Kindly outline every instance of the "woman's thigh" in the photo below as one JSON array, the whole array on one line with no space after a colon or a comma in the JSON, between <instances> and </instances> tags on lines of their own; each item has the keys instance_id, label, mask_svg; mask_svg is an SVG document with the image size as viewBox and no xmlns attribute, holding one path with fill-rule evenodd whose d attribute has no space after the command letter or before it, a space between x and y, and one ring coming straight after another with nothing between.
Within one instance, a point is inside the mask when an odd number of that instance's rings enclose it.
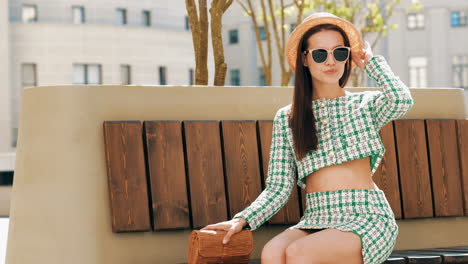
<instances>
[{"instance_id":1,"label":"woman's thigh","mask_svg":"<svg viewBox=\"0 0 468 264\"><path fill-rule=\"evenodd\" d=\"M292 263L338 263L361 264L363 263L362 247L360 238L357 234L332 228L329 228L318 233L303 237L292 242L286 251L287 259Z\"/></svg>"},{"instance_id":2,"label":"woman's thigh","mask_svg":"<svg viewBox=\"0 0 468 264\"><path fill-rule=\"evenodd\" d=\"M306 231L294 228L289 228L277 235L267 242L263 248L261 256L262 262L265 261L265 263L286 263L285 252L286 248L293 242L298 239L302 238L312 233L316 232L321 230L308 230Z\"/></svg>"}]
</instances>

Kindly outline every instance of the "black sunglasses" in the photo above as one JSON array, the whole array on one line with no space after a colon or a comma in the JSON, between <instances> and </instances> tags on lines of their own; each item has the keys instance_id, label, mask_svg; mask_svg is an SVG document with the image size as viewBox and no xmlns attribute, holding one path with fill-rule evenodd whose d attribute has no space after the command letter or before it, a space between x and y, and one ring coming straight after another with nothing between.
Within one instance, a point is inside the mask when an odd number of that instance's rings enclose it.
<instances>
[{"instance_id":1,"label":"black sunglasses","mask_svg":"<svg viewBox=\"0 0 468 264\"><path fill-rule=\"evenodd\" d=\"M304 54L307 55L307 52L310 52L313 60L317 63L322 63L326 61L328 56L328 53L332 52L334 57L336 61L341 62L343 62L347 60L349 56L350 52L350 47L337 47L330 51L329 51L325 49L313 49L304 51Z\"/></svg>"}]
</instances>

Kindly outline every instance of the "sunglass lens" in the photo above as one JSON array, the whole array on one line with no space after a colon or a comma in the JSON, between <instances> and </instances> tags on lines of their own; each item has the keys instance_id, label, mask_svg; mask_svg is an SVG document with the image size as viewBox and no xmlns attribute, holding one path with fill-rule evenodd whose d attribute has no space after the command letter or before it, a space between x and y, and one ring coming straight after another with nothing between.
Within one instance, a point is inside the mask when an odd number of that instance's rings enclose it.
<instances>
[{"instance_id":1,"label":"sunglass lens","mask_svg":"<svg viewBox=\"0 0 468 264\"><path fill-rule=\"evenodd\" d=\"M346 60L348 58L349 54L349 50L346 48L338 48L334 50L334 56L336 60L342 62Z\"/></svg>"},{"instance_id":2,"label":"sunglass lens","mask_svg":"<svg viewBox=\"0 0 468 264\"><path fill-rule=\"evenodd\" d=\"M312 50L312 57L316 63L322 63L326 60L328 52L326 50L322 49Z\"/></svg>"}]
</instances>

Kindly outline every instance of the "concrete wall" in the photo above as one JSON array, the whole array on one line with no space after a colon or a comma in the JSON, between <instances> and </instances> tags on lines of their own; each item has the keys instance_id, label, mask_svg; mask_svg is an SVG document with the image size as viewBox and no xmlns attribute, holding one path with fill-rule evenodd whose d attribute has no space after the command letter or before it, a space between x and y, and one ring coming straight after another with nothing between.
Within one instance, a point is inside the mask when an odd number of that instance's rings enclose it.
<instances>
[{"instance_id":1,"label":"concrete wall","mask_svg":"<svg viewBox=\"0 0 468 264\"><path fill-rule=\"evenodd\" d=\"M186 262L189 230L117 234L112 233L103 137L103 120L241 120L272 119L277 109L291 102L293 89L276 87L216 87L194 86L190 87L114 86L52 86L23 89L23 100L15 172L15 179L12 192L6 263L11 264L47 263L51 264L74 263L100 264L155 263L179 263ZM437 246L468 245L468 217L444 217L435 219L397 220L400 228L396 249L419 248ZM422 118L445 118L468 119L464 107L463 91L459 89L413 89L412 93L416 104L403 118L415 119ZM285 230L286 226L264 226L254 232L254 249L251 258L259 258L263 245L275 235ZM364 89L348 88L352 92Z\"/></svg>"},{"instance_id":2,"label":"concrete wall","mask_svg":"<svg viewBox=\"0 0 468 264\"><path fill-rule=\"evenodd\" d=\"M0 140L0 152L6 149L10 149L10 140L5 140L4 136L8 139L10 138L11 128L10 120L9 116L11 104L10 103L10 57L10 46L9 37L8 8L8 0L0 0L0 81L0 98L2 98L0 105L0 135L2 135L2 140Z\"/></svg>"},{"instance_id":3,"label":"concrete wall","mask_svg":"<svg viewBox=\"0 0 468 264\"><path fill-rule=\"evenodd\" d=\"M120 84L120 64L130 64L132 68L132 84L143 85L154 85L159 84L159 77L158 66L167 66L167 84L174 85L182 85L189 84L189 68L195 68L191 33L153 28L118 27L111 25L79 25L57 24L24 24L16 23L11 25L14 60L12 66L12 80L14 87L20 89L21 79L21 63L37 63L38 86L53 85L67 85L73 83L73 63L96 63L102 65L102 84Z\"/></svg>"}]
</instances>

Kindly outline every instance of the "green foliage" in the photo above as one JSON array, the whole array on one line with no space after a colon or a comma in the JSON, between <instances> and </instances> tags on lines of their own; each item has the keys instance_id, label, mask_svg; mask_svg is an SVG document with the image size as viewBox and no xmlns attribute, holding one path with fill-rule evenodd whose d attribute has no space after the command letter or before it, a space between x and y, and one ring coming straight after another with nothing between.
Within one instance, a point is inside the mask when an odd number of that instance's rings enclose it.
<instances>
[{"instance_id":1,"label":"green foliage","mask_svg":"<svg viewBox=\"0 0 468 264\"><path fill-rule=\"evenodd\" d=\"M418 0L419 1L413 1L412 5L410 5L410 6L406 8L406 12L408 13L413 12L417 12L421 11L423 7L422 3Z\"/></svg>"},{"instance_id":2,"label":"green foliage","mask_svg":"<svg viewBox=\"0 0 468 264\"><path fill-rule=\"evenodd\" d=\"M406 12L419 12L423 7L421 0L302 0L305 4L304 12L305 16L315 11L322 11L329 12L345 19L353 23L361 32L363 36L371 32L380 34L384 36L388 34L390 30L394 30L398 28L397 24L389 22L389 18L393 16L394 9L399 5L404 5L406 8ZM286 8L287 12L285 12L286 16L293 16L297 10L297 8L294 4Z\"/></svg>"}]
</instances>

